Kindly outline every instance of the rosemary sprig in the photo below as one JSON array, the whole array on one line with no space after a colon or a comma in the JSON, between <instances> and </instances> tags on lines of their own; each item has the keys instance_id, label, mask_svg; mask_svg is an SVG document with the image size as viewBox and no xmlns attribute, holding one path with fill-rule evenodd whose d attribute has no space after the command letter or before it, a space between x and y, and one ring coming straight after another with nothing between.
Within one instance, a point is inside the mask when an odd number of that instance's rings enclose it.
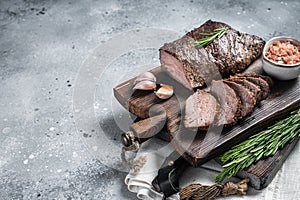
<instances>
[{"instance_id":1,"label":"rosemary sprig","mask_svg":"<svg viewBox=\"0 0 300 200\"><path fill-rule=\"evenodd\" d=\"M236 174L240 171L248 167L262 158L273 156L277 151L285 146L288 142L292 142L295 137L300 137L300 109L294 111L286 118L277 122L273 125L269 127L265 130L258 133L252 136L248 139L238 145L235 146L230 150L221 156L221 161L226 164L223 166L224 170L218 174L215 178L217 182L222 182L226 177L230 178Z\"/></svg>"},{"instance_id":2,"label":"rosemary sprig","mask_svg":"<svg viewBox=\"0 0 300 200\"><path fill-rule=\"evenodd\" d=\"M209 44L216 38L220 38L225 34L228 29L229 31L229 27L223 27L225 28L221 28L213 29L215 30L211 33L200 33L200 35L207 36L207 37L199 39L199 40L195 42L195 47L198 48L203 47Z\"/></svg>"}]
</instances>

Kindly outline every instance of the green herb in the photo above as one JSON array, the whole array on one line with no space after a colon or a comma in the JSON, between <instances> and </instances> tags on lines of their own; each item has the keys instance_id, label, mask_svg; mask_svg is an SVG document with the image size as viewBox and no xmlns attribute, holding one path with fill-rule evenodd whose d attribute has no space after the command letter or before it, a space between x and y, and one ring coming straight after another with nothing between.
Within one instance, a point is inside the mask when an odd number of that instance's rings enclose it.
<instances>
[{"instance_id":1,"label":"green herb","mask_svg":"<svg viewBox=\"0 0 300 200\"><path fill-rule=\"evenodd\" d=\"M248 139L238 145L235 146L230 150L221 156L221 161L226 164L223 166L224 170L218 174L215 178L217 182L222 182L226 177L230 178L240 171L248 167L262 158L273 156L277 151L285 146L288 142L292 142L295 137L300 137L300 109L294 111L286 118L277 122L273 125L269 127L265 130L258 133L252 136Z\"/></svg>"},{"instance_id":2,"label":"green herb","mask_svg":"<svg viewBox=\"0 0 300 200\"><path fill-rule=\"evenodd\" d=\"M195 42L195 47L199 48L202 47L203 47L209 44L216 38L220 39L226 32L228 29L229 31L229 27L225 27L227 28L221 28L213 29L215 30L211 33L200 33L200 35L207 36L207 37L199 39L199 40Z\"/></svg>"}]
</instances>

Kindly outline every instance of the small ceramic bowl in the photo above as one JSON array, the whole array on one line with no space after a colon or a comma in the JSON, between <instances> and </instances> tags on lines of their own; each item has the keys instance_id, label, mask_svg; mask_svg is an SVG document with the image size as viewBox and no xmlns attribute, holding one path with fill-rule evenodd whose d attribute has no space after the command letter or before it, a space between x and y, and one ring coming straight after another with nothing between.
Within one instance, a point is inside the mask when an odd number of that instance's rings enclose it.
<instances>
[{"instance_id":1,"label":"small ceramic bowl","mask_svg":"<svg viewBox=\"0 0 300 200\"><path fill-rule=\"evenodd\" d=\"M299 62L295 64L280 64L266 57L266 53L269 49L270 46L277 41L289 41L300 48L300 41L294 38L283 36L279 36L281 37L275 37L269 40L265 45L263 51L263 68L266 73L275 78L281 80L290 80L296 78L300 75L300 62Z\"/></svg>"}]
</instances>

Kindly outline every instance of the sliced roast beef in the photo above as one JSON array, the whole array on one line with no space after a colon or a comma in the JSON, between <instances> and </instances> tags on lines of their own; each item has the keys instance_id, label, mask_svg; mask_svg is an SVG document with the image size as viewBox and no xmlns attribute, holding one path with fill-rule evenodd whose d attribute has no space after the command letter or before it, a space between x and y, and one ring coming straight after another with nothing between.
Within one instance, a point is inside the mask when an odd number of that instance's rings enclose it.
<instances>
[{"instance_id":1,"label":"sliced roast beef","mask_svg":"<svg viewBox=\"0 0 300 200\"><path fill-rule=\"evenodd\" d=\"M257 85L261 88L262 92L262 99L266 99L270 93L270 87L268 83L263 79L259 77L252 77L248 76L250 77L246 77L247 80Z\"/></svg>"},{"instance_id":2,"label":"sliced roast beef","mask_svg":"<svg viewBox=\"0 0 300 200\"><path fill-rule=\"evenodd\" d=\"M254 72L253 73L241 74L238 76L249 77L258 77L264 79L268 84L270 88L272 87L274 83L272 79L268 76L263 76L265 75L258 74Z\"/></svg>"},{"instance_id":3,"label":"sliced roast beef","mask_svg":"<svg viewBox=\"0 0 300 200\"><path fill-rule=\"evenodd\" d=\"M262 99L262 89L261 91L260 86L258 86L255 84L249 81L244 77L230 77L228 80L232 81L245 87L251 91L254 95L257 103L261 101Z\"/></svg>"},{"instance_id":4,"label":"sliced roast beef","mask_svg":"<svg viewBox=\"0 0 300 200\"><path fill-rule=\"evenodd\" d=\"M240 117L241 115L242 104L240 99L234 90L222 81L212 81L212 83L210 91L216 98L219 102L220 106L220 109L219 118L217 122L217 125L231 125L235 124Z\"/></svg>"},{"instance_id":5,"label":"sliced roast beef","mask_svg":"<svg viewBox=\"0 0 300 200\"><path fill-rule=\"evenodd\" d=\"M184 124L186 128L193 128L206 129L211 125L213 124L215 117L217 112L218 106L217 100L210 93L203 91L205 90L198 90L186 100L185 111L184 120Z\"/></svg>"},{"instance_id":6,"label":"sliced roast beef","mask_svg":"<svg viewBox=\"0 0 300 200\"><path fill-rule=\"evenodd\" d=\"M232 81L226 80L224 80L225 83L235 91L240 98L242 106L241 113L241 117L244 117L252 113L255 105L256 104L256 100L253 93L250 90L243 86Z\"/></svg>"},{"instance_id":7,"label":"sliced roast beef","mask_svg":"<svg viewBox=\"0 0 300 200\"><path fill-rule=\"evenodd\" d=\"M263 76L255 73L250 73L252 74L237 74L234 76L238 77L242 77L251 82L259 86L262 91L262 99L266 99L270 93L271 91L271 87L273 83L272 79L271 78L267 76Z\"/></svg>"},{"instance_id":8,"label":"sliced roast beef","mask_svg":"<svg viewBox=\"0 0 300 200\"><path fill-rule=\"evenodd\" d=\"M256 104L260 101L268 96L270 92L270 88L269 83L264 79L269 79L269 82L273 82L270 78L261 76L257 74L237 74L227 79L216 81L213 80L210 89L210 93L206 92L202 90L198 90L187 99L185 109L184 124L186 128L194 128L207 129L209 126L214 124L219 126L224 125L233 125L240 119L252 113Z\"/></svg>"},{"instance_id":9,"label":"sliced roast beef","mask_svg":"<svg viewBox=\"0 0 300 200\"><path fill-rule=\"evenodd\" d=\"M182 84L191 89L203 86L206 82L210 84L211 80L216 80L242 71L261 54L264 44L264 40L256 36L238 32L226 24L209 20L199 27L188 33L182 38L170 43L164 45L160 50L160 60L163 69L168 72L171 76ZM226 27L231 28L220 38L215 40L204 48L196 48L194 44L197 40L207 36L200 33L211 33L217 28L221 28Z\"/></svg>"}]
</instances>

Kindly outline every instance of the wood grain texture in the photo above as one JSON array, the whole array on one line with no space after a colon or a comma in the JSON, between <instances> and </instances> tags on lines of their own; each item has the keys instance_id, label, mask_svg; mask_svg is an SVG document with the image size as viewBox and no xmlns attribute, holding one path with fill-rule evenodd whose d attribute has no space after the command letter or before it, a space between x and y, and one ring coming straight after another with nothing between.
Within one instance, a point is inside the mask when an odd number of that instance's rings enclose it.
<instances>
[{"instance_id":1,"label":"wood grain texture","mask_svg":"<svg viewBox=\"0 0 300 200\"><path fill-rule=\"evenodd\" d=\"M133 133L136 138L139 142L145 141L145 140L154 136L158 133L164 128L165 122L166 117L164 113L162 114L144 119L134 123L130 126L130 129Z\"/></svg>"}]
</instances>

